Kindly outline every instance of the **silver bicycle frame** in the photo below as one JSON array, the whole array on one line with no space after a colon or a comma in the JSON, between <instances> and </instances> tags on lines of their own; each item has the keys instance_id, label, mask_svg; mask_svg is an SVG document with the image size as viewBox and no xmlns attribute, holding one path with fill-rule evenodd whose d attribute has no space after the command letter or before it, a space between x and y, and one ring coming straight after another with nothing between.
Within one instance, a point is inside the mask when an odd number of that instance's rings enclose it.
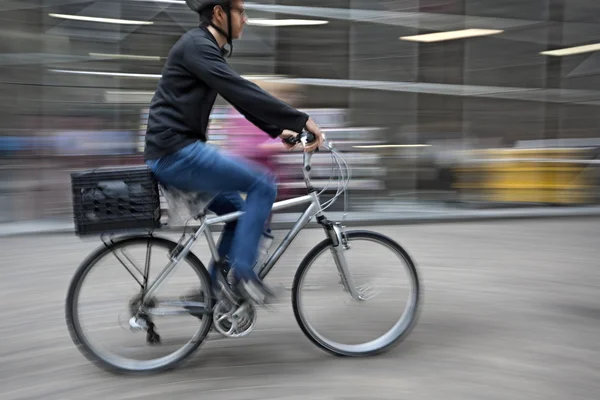
<instances>
[{"instance_id":1,"label":"silver bicycle frame","mask_svg":"<svg viewBox=\"0 0 600 400\"><path fill-rule=\"evenodd\" d=\"M144 296L144 301L151 298L165 280L172 274L179 262L187 256L197 239L204 233L215 264L219 263L220 259L210 227L215 224L231 222L240 218L245 213L240 211L206 219L203 215L200 219L201 225L187 241L182 245L182 249L174 256L152 284L148 288ZM313 216L320 218L324 217L317 192L313 191L307 195L278 202L273 205L272 210L276 211L304 204L310 204L290 230L275 251L261 268L258 274L260 278L264 279L303 228L307 225ZM334 244L332 251L336 266L344 284L355 300L362 300L357 290L351 275L344 256L343 234L338 226L334 225L332 229L326 231L327 235L331 238ZM304 162L303 175L308 188L312 187L310 180L310 162L313 154L304 153Z\"/></svg>"}]
</instances>

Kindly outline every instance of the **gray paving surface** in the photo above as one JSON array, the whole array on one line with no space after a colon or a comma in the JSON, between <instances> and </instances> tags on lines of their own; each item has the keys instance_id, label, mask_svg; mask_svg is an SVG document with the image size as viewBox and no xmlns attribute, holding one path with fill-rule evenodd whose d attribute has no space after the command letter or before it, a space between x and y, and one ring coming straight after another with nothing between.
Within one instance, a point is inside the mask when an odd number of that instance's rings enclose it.
<instances>
[{"instance_id":1,"label":"gray paving surface","mask_svg":"<svg viewBox=\"0 0 600 400\"><path fill-rule=\"evenodd\" d=\"M146 377L115 376L93 367L70 342L64 321L64 301L69 280L78 264L100 242L82 241L70 235L0 238L0 300L3 308L0 329L0 398L5 399L454 399L598 399L600 391L600 316L599 219L556 219L374 227L404 245L420 267L425 292L421 319L410 337L391 351L375 358L349 359L337 358L320 351L307 340L296 325L290 306L284 306L274 313L261 312L256 331L246 339L209 341L175 371ZM323 234L318 229L305 232L297 239L293 254L286 255L272 279L290 283L294 267ZM196 254L204 254L203 246L196 247Z\"/></svg>"}]
</instances>

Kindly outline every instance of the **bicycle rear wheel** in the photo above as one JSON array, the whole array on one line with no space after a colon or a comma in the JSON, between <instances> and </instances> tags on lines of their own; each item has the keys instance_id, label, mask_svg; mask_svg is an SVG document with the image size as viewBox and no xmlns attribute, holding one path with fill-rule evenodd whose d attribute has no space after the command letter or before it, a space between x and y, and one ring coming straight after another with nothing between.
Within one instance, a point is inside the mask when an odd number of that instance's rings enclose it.
<instances>
[{"instance_id":1,"label":"bicycle rear wheel","mask_svg":"<svg viewBox=\"0 0 600 400\"><path fill-rule=\"evenodd\" d=\"M418 319L420 288L418 273L410 257L400 245L389 238L374 232L364 231L351 231L346 233L349 249L343 252L349 269L358 292L362 294L363 300L354 300L344 285L333 258L334 248L331 240L327 239L315 246L304 259L295 275L292 292L292 301L295 317L301 329L310 340L320 348L330 353L341 356L367 356L383 352L399 342L409 334ZM344 306L353 305L354 309L346 313L336 308L335 304ZM409 293L404 301L399 294L404 291ZM390 272L388 277L378 276ZM359 267L367 267L362 272Z\"/></svg>"},{"instance_id":2,"label":"bicycle rear wheel","mask_svg":"<svg viewBox=\"0 0 600 400\"><path fill-rule=\"evenodd\" d=\"M138 236L116 240L108 246L101 246L82 263L71 281L66 302L66 320L72 339L82 353L95 364L112 372L144 373L161 371L175 366L198 348L208 333L212 323L211 315L204 312L212 309L212 297L203 295L210 292L210 277L202 263L191 252L180 261L173 272L140 312L142 294L166 266L177 244L167 239L147 236Z\"/></svg>"}]
</instances>

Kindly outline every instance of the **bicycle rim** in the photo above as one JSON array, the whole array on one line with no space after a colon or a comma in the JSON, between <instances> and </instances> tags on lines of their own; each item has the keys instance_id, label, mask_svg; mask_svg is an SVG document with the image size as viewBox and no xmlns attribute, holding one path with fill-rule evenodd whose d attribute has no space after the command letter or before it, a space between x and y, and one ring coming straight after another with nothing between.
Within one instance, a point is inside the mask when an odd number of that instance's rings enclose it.
<instances>
[{"instance_id":1,"label":"bicycle rim","mask_svg":"<svg viewBox=\"0 0 600 400\"><path fill-rule=\"evenodd\" d=\"M67 322L73 341L87 358L104 368L114 372L151 372L170 368L180 362L197 349L204 339L210 328L211 320L210 316L196 317L190 314L183 316L190 320L190 339L182 341L181 347L168 341L167 345L178 349L160 356L140 360L117 354L95 343L85 331L80 313L80 302L86 281L94 271L101 269L101 261L111 258L117 263L114 254L121 250L136 246L146 246L149 240L152 244L151 260L159 249L168 254L177 244L163 238L134 237L119 241L107 247L101 247L86 260L82 264L73 279L70 287L66 306ZM198 289L210 288L210 279L203 265L191 252L176 268L191 267L191 275L199 282ZM146 345L151 352L158 354L165 344L164 338L162 343L154 346L148 346L145 332L130 332L136 337L136 345L141 349ZM124 337L128 333L130 313L123 318L121 314L125 308L129 313L131 304L127 303L120 308L121 312L116 318L118 328L124 331ZM108 311L102 311L106 304L103 300L92 298L92 308L101 316L107 315L106 319L116 317ZM158 327L159 332L166 340L165 331L177 334L177 325L173 329L173 324L161 332L161 326L164 322L161 317L151 317ZM116 291L118 285L109 286L103 283L98 283L93 294ZM162 270L167 263L152 265L150 274L152 277L152 268ZM134 291L119 297L131 299L137 295ZM202 300L208 308L213 307L210 297ZM162 287L157 294L158 302L161 302ZM133 347L126 347L126 352L130 351ZM189 292L178 293L183 296ZM117 328L111 324L109 328ZM169 285L170 278L165 285ZM96 323L93 319L92 324Z\"/></svg>"},{"instance_id":2,"label":"bicycle rim","mask_svg":"<svg viewBox=\"0 0 600 400\"><path fill-rule=\"evenodd\" d=\"M362 356L376 354L389 348L407 336L417 320L419 300L419 279L416 268L408 255L397 243L382 235L366 231L347 232L348 241L351 247L350 251L344 251L345 256L351 270L357 288L371 290L373 285L368 285L370 270L362 274L355 274L356 258L372 259L367 268L373 268L381 259L383 253L394 255L395 261L384 265L394 272L405 272L404 277L395 280L405 280L410 290L403 307L391 301L389 310L382 310L376 307L364 308L381 293L375 293L377 288L373 289L373 297L363 302L354 300L344 288L332 258L329 270L317 275L316 284L307 282L312 269L318 269L317 262L333 248L330 240L326 240L317 245L304 259L294 279L293 300L295 316L302 330L312 342L321 348L333 354L347 356ZM345 314L330 307L333 302L331 293L340 294L335 291L344 292L341 296L345 302L353 306L358 306L357 310ZM399 314L397 318L391 318L392 322L382 323L390 327L380 329L368 325L380 316L393 315ZM373 243L375 249L366 254L358 249L363 242ZM392 283L393 278L383 279L383 285L393 293L395 289ZM306 293L312 292L320 292L315 302L308 301ZM332 338L341 332L347 338L344 340ZM367 321L360 326L359 315L366 316ZM322 317L327 322L319 328L318 317ZM310 309L317 309L317 318L309 314ZM374 337L370 339L361 339L365 336L369 336L372 331Z\"/></svg>"}]
</instances>

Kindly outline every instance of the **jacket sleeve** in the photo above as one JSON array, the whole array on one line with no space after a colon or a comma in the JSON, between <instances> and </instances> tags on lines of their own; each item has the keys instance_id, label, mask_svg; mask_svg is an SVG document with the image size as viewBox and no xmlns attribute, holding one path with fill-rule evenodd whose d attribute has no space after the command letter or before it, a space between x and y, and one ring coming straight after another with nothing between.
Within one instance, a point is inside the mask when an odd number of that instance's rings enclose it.
<instances>
[{"instance_id":1,"label":"jacket sleeve","mask_svg":"<svg viewBox=\"0 0 600 400\"><path fill-rule=\"evenodd\" d=\"M297 110L286 103L277 99L253 83L243 78L229 66L214 43L203 42L193 37L187 43L184 53L183 63L185 68L219 93L223 98L229 102L251 122L274 138L278 136L285 129L301 133L308 119L308 115Z\"/></svg>"},{"instance_id":2,"label":"jacket sleeve","mask_svg":"<svg viewBox=\"0 0 600 400\"><path fill-rule=\"evenodd\" d=\"M266 133L273 138L278 137L282 132L284 130L274 125L269 124L262 120L248 113L244 110L239 107L235 106L233 107L249 121L254 125Z\"/></svg>"}]
</instances>

